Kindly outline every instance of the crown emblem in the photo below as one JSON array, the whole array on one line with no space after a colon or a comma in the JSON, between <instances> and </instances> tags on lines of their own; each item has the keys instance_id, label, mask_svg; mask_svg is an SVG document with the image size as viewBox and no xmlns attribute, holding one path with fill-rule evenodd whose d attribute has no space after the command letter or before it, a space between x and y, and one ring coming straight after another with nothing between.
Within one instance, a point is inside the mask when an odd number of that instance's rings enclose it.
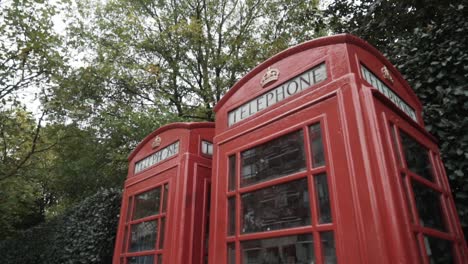
<instances>
[{"instance_id":1,"label":"crown emblem","mask_svg":"<svg viewBox=\"0 0 468 264\"><path fill-rule=\"evenodd\" d=\"M280 73L278 69L273 69L269 67L263 76L261 80L261 86L263 87L269 83L274 81L278 80L279 76L279 72Z\"/></svg>"},{"instance_id":2,"label":"crown emblem","mask_svg":"<svg viewBox=\"0 0 468 264\"><path fill-rule=\"evenodd\" d=\"M161 141L162 141L161 137L157 136L154 140L151 145L153 149L154 149L160 146L161 145Z\"/></svg>"},{"instance_id":3,"label":"crown emblem","mask_svg":"<svg viewBox=\"0 0 468 264\"><path fill-rule=\"evenodd\" d=\"M392 83L393 83L393 79L390 73L390 72L386 66L385 66L381 68L381 71L384 78L388 80Z\"/></svg>"}]
</instances>

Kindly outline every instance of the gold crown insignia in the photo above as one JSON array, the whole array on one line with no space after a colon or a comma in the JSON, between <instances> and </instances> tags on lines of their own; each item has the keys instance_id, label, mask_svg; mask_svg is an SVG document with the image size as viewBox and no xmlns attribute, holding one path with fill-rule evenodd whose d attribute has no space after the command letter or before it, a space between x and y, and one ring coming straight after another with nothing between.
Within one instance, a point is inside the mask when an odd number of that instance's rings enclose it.
<instances>
[{"instance_id":1,"label":"gold crown insignia","mask_svg":"<svg viewBox=\"0 0 468 264\"><path fill-rule=\"evenodd\" d=\"M267 84L274 81L278 80L279 76L279 72L280 73L278 69L273 69L269 67L263 76L261 80L261 84L263 88L266 84Z\"/></svg>"},{"instance_id":2,"label":"gold crown insignia","mask_svg":"<svg viewBox=\"0 0 468 264\"><path fill-rule=\"evenodd\" d=\"M384 78L388 80L392 83L393 83L393 79L390 73L390 72L386 66L385 66L381 68L381 71Z\"/></svg>"},{"instance_id":3,"label":"gold crown insignia","mask_svg":"<svg viewBox=\"0 0 468 264\"><path fill-rule=\"evenodd\" d=\"M157 136L152 143L152 145L151 145L153 149L154 149L160 146L161 145L161 141L162 141L161 137Z\"/></svg>"}]
</instances>

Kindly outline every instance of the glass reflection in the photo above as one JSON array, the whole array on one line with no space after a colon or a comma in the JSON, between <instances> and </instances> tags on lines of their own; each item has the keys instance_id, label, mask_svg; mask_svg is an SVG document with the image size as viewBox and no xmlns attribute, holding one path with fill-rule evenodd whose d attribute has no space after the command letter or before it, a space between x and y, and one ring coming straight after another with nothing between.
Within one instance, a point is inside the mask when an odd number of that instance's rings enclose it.
<instances>
[{"instance_id":1,"label":"glass reflection","mask_svg":"<svg viewBox=\"0 0 468 264\"><path fill-rule=\"evenodd\" d=\"M141 194L136 196L135 199L135 210L134 214L133 219L138 219L149 216L158 214L159 212L160 203L161 189L160 187L157 188L152 190Z\"/></svg>"},{"instance_id":2,"label":"glass reflection","mask_svg":"<svg viewBox=\"0 0 468 264\"><path fill-rule=\"evenodd\" d=\"M420 222L423 226L434 228L445 231L445 228L441 206L440 194L426 186L414 180L412 183L415 200L417 209L419 214Z\"/></svg>"},{"instance_id":3,"label":"glass reflection","mask_svg":"<svg viewBox=\"0 0 468 264\"><path fill-rule=\"evenodd\" d=\"M325 166L325 161L324 150L323 146L321 130L320 123L319 123L312 125L309 129L310 145L312 156L312 163L313 167Z\"/></svg>"},{"instance_id":4,"label":"glass reflection","mask_svg":"<svg viewBox=\"0 0 468 264\"><path fill-rule=\"evenodd\" d=\"M234 264L236 263L235 250L235 243L228 243L227 250L228 250L227 259L227 263L230 264Z\"/></svg>"},{"instance_id":5,"label":"glass reflection","mask_svg":"<svg viewBox=\"0 0 468 264\"><path fill-rule=\"evenodd\" d=\"M129 198L128 201L127 209L126 222L128 222L131 218L131 208L133 208L132 201L133 203L133 196Z\"/></svg>"},{"instance_id":6,"label":"glass reflection","mask_svg":"<svg viewBox=\"0 0 468 264\"><path fill-rule=\"evenodd\" d=\"M303 131L301 130L288 134L261 145L245 151L241 152L241 187L246 186L280 177L304 170L306 168L303 141Z\"/></svg>"},{"instance_id":7,"label":"glass reflection","mask_svg":"<svg viewBox=\"0 0 468 264\"><path fill-rule=\"evenodd\" d=\"M244 264L261 264L265 263L272 264L278 264L315 263L315 255L313 249L313 239L311 234L304 234L302 235L298 235L265 239L247 241L241 242L242 250L242 259Z\"/></svg>"},{"instance_id":8,"label":"glass reflection","mask_svg":"<svg viewBox=\"0 0 468 264\"><path fill-rule=\"evenodd\" d=\"M137 224L131 226L130 250L128 251L132 252L148 250L154 250L155 246L157 234L157 221L147 221L149 222L144 222Z\"/></svg>"},{"instance_id":9,"label":"glass reflection","mask_svg":"<svg viewBox=\"0 0 468 264\"><path fill-rule=\"evenodd\" d=\"M429 258L431 264L444 264L455 263L452 251L452 243L449 241L429 236L424 237L426 247L426 251Z\"/></svg>"},{"instance_id":10,"label":"glass reflection","mask_svg":"<svg viewBox=\"0 0 468 264\"><path fill-rule=\"evenodd\" d=\"M324 264L336 264L337 262L335 247L335 243L334 239L333 232L329 231L330 232L323 232L320 234L322 246L323 260Z\"/></svg>"},{"instance_id":11,"label":"glass reflection","mask_svg":"<svg viewBox=\"0 0 468 264\"><path fill-rule=\"evenodd\" d=\"M233 155L229 156L229 173L228 171L229 177L228 190L234 190L236 187L236 177L237 179L236 170L236 155Z\"/></svg>"},{"instance_id":12,"label":"glass reflection","mask_svg":"<svg viewBox=\"0 0 468 264\"><path fill-rule=\"evenodd\" d=\"M236 217L235 213L236 207L235 197L230 197L228 200L228 235L234 235L235 233L236 221Z\"/></svg>"},{"instance_id":13,"label":"glass reflection","mask_svg":"<svg viewBox=\"0 0 468 264\"><path fill-rule=\"evenodd\" d=\"M307 185L307 178L265 188L253 192L242 194L242 214L243 218L242 229L243 233L257 232L275 230L285 228L308 225L311 223L310 216L309 195Z\"/></svg>"},{"instance_id":14,"label":"glass reflection","mask_svg":"<svg viewBox=\"0 0 468 264\"><path fill-rule=\"evenodd\" d=\"M319 212L318 219L319 223L328 223L332 222L332 218L329 197L329 192L328 190L327 175L324 173L314 176L315 182L316 193L318 206L318 214Z\"/></svg>"},{"instance_id":15,"label":"glass reflection","mask_svg":"<svg viewBox=\"0 0 468 264\"><path fill-rule=\"evenodd\" d=\"M141 256L131 257L127 258L127 263L130 264L153 264L154 262L154 256L150 255L152 256Z\"/></svg>"},{"instance_id":16,"label":"glass reflection","mask_svg":"<svg viewBox=\"0 0 468 264\"><path fill-rule=\"evenodd\" d=\"M428 149L423 146L406 133L400 130L401 140L402 138L402 144L408 168L409 169L420 176L432 181L433 179L433 175L432 166L430 161Z\"/></svg>"}]
</instances>

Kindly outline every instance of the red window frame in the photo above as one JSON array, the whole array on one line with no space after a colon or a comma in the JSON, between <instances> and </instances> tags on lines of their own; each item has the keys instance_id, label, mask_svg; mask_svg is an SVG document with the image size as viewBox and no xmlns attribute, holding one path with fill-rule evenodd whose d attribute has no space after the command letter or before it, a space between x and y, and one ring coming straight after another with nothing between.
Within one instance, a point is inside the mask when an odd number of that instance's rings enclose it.
<instances>
[{"instance_id":1,"label":"red window frame","mask_svg":"<svg viewBox=\"0 0 468 264\"><path fill-rule=\"evenodd\" d=\"M164 241L167 234L167 228L168 222L167 218L168 206L169 181L165 181L135 193L128 197L128 208L125 217L124 232L124 236L122 252L120 256L120 263L125 264L129 263L128 258L133 257L153 256L155 264L162 264L162 260L164 253ZM150 221L157 221L157 233L155 246L153 250L135 251L137 252L129 252L129 248L131 239L131 227L134 225ZM160 197L159 213L141 218L137 219L133 219L135 211L135 197L144 193L157 189L157 188L161 188ZM165 234L161 240L161 234ZM162 221L165 221L162 228ZM163 246L159 245L162 241Z\"/></svg>"},{"instance_id":2,"label":"red window frame","mask_svg":"<svg viewBox=\"0 0 468 264\"><path fill-rule=\"evenodd\" d=\"M389 128L389 134L394 157L396 163L398 175L397 179L402 193L401 196L404 201L406 219L412 233L411 236L418 252L419 259L425 264L431 263L428 253L429 240L425 237L430 237L450 242L453 259L455 263L459 263L460 257L460 249L463 249L463 242L456 226L455 219L456 213L450 193L450 188L443 167L440 155L433 143L429 143L425 136L406 123L393 119L390 115ZM440 201L440 211L445 230L442 230L422 225L420 221L420 217L415 199L414 188L414 182L437 193ZM429 156L429 161L432 168L432 181L410 170L407 163L402 143L401 132L406 134L426 149Z\"/></svg>"},{"instance_id":3,"label":"red window frame","mask_svg":"<svg viewBox=\"0 0 468 264\"><path fill-rule=\"evenodd\" d=\"M234 244L236 263L242 263L242 249L241 242L245 241L304 234L312 234L313 240L313 248L315 259L315 263L324 263L324 257L322 245L320 237L321 233L332 232L334 245L335 254L337 261L339 256L336 236L336 217L333 193L331 191L331 185L330 180L332 171L330 167L329 139L326 118L323 116L313 119L307 122L287 129L271 137L265 138L260 141L247 144L241 148L233 152L227 152L224 158L226 165L226 174L228 178L224 187L226 192L226 218L229 222L229 199L235 197L235 230L234 235L228 235L229 229L229 223L227 223L227 231L225 235L227 264L230 264L229 260L230 248ZM302 179L307 179L311 224L307 225L270 231L266 231L251 233L241 233L242 217L242 210L241 195L247 193L273 186L299 180ZM241 187L240 173L241 171L241 153L246 150L250 149L299 130L303 130L303 139L306 168L304 170L291 174ZM324 174L327 176L328 198L332 218L330 223L319 223L319 216L317 192L315 185L315 176ZM313 167L311 144L311 140L309 132L310 127L320 123L322 141L323 153L325 160L325 164L318 167ZM229 190L229 158L235 155L235 173L234 189Z\"/></svg>"}]
</instances>

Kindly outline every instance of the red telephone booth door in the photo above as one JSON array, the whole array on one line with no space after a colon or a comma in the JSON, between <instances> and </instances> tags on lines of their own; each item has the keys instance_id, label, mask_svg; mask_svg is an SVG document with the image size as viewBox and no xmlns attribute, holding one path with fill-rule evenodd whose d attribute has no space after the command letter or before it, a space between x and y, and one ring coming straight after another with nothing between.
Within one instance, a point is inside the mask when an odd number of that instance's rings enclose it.
<instances>
[{"instance_id":1,"label":"red telephone booth door","mask_svg":"<svg viewBox=\"0 0 468 264\"><path fill-rule=\"evenodd\" d=\"M346 263L347 259L359 260L358 236L354 214L353 199L349 186L354 184L349 172L349 162L346 157L345 140L350 140L343 137L345 126L343 117L344 107L339 98L343 95L334 94L313 100L307 95L300 100L314 102L307 108L288 115L279 116L277 120L234 139L218 142L218 174L227 173L228 177L213 177L213 191L220 195L215 198L218 202L216 212L227 212L227 221L217 221L211 224L217 243L213 242L210 263ZM335 243L336 238L350 240Z\"/></svg>"},{"instance_id":2,"label":"red telephone booth door","mask_svg":"<svg viewBox=\"0 0 468 264\"><path fill-rule=\"evenodd\" d=\"M168 204L172 204L174 200L174 176L178 174L174 169L161 174L154 178L140 182L132 186L125 190L124 201L123 205L127 208L125 220L120 221L124 223L123 232L123 239L121 252L126 255L120 258L120 263L143 263L145 264L162 263L167 222L166 220L174 217L168 215Z\"/></svg>"},{"instance_id":3,"label":"red telephone booth door","mask_svg":"<svg viewBox=\"0 0 468 264\"><path fill-rule=\"evenodd\" d=\"M424 129L409 122L397 114L380 100L376 100L375 105L380 133L389 166L389 183L388 190L393 192L404 216L400 224L407 237L407 242L418 263L465 263L467 256L463 256L465 249L461 227L457 218L457 214L451 194L449 185L440 156L440 152L434 139Z\"/></svg>"}]
</instances>

